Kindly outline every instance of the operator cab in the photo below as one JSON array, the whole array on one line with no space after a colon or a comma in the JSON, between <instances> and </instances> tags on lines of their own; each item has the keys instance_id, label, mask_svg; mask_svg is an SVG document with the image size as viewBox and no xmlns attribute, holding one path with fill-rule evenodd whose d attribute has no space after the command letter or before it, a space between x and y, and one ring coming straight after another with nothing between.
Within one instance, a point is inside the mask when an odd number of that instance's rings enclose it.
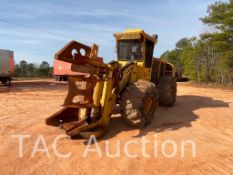
<instances>
[{"instance_id":1,"label":"operator cab","mask_svg":"<svg viewBox=\"0 0 233 175\"><path fill-rule=\"evenodd\" d=\"M150 68L152 64L153 52L155 43L156 45L157 39L157 35L151 36L145 33L143 30L139 29L130 29L121 33L117 33L113 35L115 36L117 43L117 59L120 61L132 62L136 61L139 62L143 62L144 60L144 67L149 68Z\"/></svg>"}]
</instances>

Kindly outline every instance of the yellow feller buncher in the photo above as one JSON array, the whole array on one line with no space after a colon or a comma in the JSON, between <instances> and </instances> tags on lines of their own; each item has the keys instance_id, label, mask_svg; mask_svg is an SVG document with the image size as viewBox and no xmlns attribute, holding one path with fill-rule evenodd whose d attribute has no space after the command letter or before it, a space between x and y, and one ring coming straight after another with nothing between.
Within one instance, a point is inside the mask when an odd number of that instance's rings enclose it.
<instances>
[{"instance_id":1,"label":"yellow feller buncher","mask_svg":"<svg viewBox=\"0 0 233 175\"><path fill-rule=\"evenodd\" d=\"M107 132L113 109L117 103L121 109L121 115L130 126L141 128L149 124L151 121L158 104L166 106L174 106L176 99L176 93L177 89L175 75L175 67L171 64L153 57L154 46L157 42L157 35L150 36L140 29L131 29L120 33L115 33L117 54L117 61L113 61L107 64L104 63L102 58L98 56L98 46L94 44L92 47L73 41L69 43L55 55L55 59L71 63L71 70L81 73L78 75L69 76L68 81L68 93L61 110L46 119L47 124L60 127L65 130L68 135L73 136L79 135L87 139L94 134L97 138L102 136Z\"/></svg>"}]
</instances>

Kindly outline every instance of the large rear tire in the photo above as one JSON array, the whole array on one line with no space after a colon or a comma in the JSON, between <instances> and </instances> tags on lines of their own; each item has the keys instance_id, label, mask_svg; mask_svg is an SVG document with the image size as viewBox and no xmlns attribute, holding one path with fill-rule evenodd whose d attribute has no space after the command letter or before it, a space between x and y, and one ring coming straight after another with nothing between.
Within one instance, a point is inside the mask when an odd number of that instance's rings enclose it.
<instances>
[{"instance_id":1,"label":"large rear tire","mask_svg":"<svg viewBox=\"0 0 233 175\"><path fill-rule=\"evenodd\" d=\"M175 77L169 76L165 76L161 78L159 82L159 104L163 106L169 106L171 107L175 105L176 101L177 90L177 86Z\"/></svg>"},{"instance_id":2,"label":"large rear tire","mask_svg":"<svg viewBox=\"0 0 233 175\"><path fill-rule=\"evenodd\" d=\"M122 113L121 111L122 116L125 120L130 126L139 127L143 127L151 122L154 112L157 107L158 95L157 90L154 84L154 83L144 80L138 80L137 82L131 83L127 86L121 96L120 104Z\"/></svg>"}]
</instances>

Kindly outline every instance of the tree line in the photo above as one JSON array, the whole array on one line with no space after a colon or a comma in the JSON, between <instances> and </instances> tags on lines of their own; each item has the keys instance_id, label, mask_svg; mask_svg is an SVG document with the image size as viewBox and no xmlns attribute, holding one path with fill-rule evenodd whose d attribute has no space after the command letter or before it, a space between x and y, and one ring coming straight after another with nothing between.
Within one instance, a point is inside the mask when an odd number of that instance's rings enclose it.
<instances>
[{"instance_id":1,"label":"tree line","mask_svg":"<svg viewBox=\"0 0 233 175\"><path fill-rule=\"evenodd\" d=\"M15 77L51 77L53 72L53 67L50 67L49 63L45 61L38 65L37 64L29 63L26 61L22 60L17 64L15 66Z\"/></svg>"},{"instance_id":2,"label":"tree line","mask_svg":"<svg viewBox=\"0 0 233 175\"><path fill-rule=\"evenodd\" d=\"M172 50L164 52L161 56L161 58L170 62L174 64L179 67L182 67L185 75L191 79L200 82L212 82L222 84L228 84L233 85L233 0L228 1L230 2L216 2L208 6L208 15L200 19L205 26L206 26L208 30L198 36L200 37L182 38L176 43L176 47Z\"/></svg>"}]
</instances>

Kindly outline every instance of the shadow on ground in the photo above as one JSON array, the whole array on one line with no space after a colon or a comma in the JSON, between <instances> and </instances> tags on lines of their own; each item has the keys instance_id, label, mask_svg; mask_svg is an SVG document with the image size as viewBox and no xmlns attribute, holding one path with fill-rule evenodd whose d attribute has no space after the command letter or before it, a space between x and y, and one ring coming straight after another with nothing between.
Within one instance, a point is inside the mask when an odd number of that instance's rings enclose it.
<instances>
[{"instance_id":1,"label":"shadow on ground","mask_svg":"<svg viewBox=\"0 0 233 175\"><path fill-rule=\"evenodd\" d=\"M154 115L154 119L153 119L151 124L139 130L139 134L134 137L140 137L148 134L149 133L156 133L161 132L167 130L177 130L186 127L192 127L192 122L198 120L199 116L195 115L194 111L198 109L207 108L212 108L229 107L229 103L219 100L215 100L209 97L195 96L189 95L186 95L182 96L178 96L176 105L173 107L164 107L158 106L157 110ZM110 128L108 132L103 139L103 140L111 138L122 132L131 130L135 130L138 128L135 128L128 126L125 122L120 116L121 115L116 115L111 119Z\"/></svg>"},{"instance_id":2,"label":"shadow on ground","mask_svg":"<svg viewBox=\"0 0 233 175\"><path fill-rule=\"evenodd\" d=\"M60 82L44 80L34 80L36 81L30 80L32 81L13 81L11 87L2 85L1 83L0 88L0 93L11 92L26 92L35 91L40 90L38 91L49 90L58 90L58 85L60 90L66 90L68 89L67 84L67 82Z\"/></svg>"}]
</instances>

